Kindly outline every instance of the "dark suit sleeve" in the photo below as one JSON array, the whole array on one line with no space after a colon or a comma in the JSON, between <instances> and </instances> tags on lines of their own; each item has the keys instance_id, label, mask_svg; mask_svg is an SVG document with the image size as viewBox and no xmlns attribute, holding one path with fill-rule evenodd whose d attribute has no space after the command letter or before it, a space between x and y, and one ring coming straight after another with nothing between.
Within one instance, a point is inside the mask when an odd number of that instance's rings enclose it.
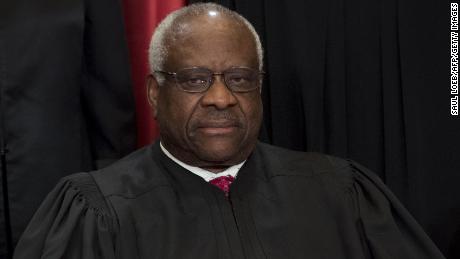
<instances>
[{"instance_id":1,"label":"dark suit sleeve","mask_svg":"<svg viewBox=\"0 0 460 259\"><path fill-rule=\"evenodd\" d=\"M354 209L358 219L358 224L361 228L372 258L393 259L443 259L444 257L416 221L377 176L369 170L355 162L351 162L351 166L353 173L354 183L351 192Z\"/></svg>"},{"instance_id":2,"label":"dark suit sleeve","mask_svg":"<svg viewBox=\"0 0 460 259\"><path fill-rule=\"evenodd\" d=\"M90 137L93 156L97 167L105 166L112 161L134 150L135 146L135 128L134 101L131 84L129 63L120 3L119 0L85 0L84 68L85 72L85 78L82 93L82 100L86 114L88 130Z\"/></svg>"}]
</instances>

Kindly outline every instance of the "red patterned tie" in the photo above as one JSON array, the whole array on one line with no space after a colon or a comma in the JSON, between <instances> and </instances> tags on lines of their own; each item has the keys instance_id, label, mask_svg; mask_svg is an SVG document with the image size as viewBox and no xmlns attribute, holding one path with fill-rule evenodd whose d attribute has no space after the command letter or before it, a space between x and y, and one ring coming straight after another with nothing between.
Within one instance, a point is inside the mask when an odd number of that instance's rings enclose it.
<instances>
[{"instance_id":1,"label":"red patterned tie","mask_svg":"<svg viewBox=\"0 0 460 259\"><path fill-rule=\"evenodd\" d=\"M219 188L225 193L225 197L229 198L228 197L230 188L230 186L235 179L233 176L229 175L225 176L221 176L214 179L208 182Z\"/></svg>"}]
</instances>

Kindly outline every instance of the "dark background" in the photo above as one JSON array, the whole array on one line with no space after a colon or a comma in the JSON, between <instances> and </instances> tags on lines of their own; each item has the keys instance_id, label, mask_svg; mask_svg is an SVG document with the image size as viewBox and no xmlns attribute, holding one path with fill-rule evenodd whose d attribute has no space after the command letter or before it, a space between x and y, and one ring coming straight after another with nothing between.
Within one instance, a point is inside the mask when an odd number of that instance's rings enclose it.
<instances>
[{"instance_id":1,"label":"dark background","mask_svg":"<svg viewBox=\"0 0 460 259\"><path fill-rule=\"evenodd\" d=\"M304 0L281 1L277 0L221 0L216 2L237 11L253 23L262 39L265 50L265 70L267 74L263 90L265 115L262 139L273 144L298 150L318 151L353 159L375 171L406 206L448 258L460 258L460 116L450 116L450 1L382 0L328 0L324 1Z\"/></svg>"}]
</instances>

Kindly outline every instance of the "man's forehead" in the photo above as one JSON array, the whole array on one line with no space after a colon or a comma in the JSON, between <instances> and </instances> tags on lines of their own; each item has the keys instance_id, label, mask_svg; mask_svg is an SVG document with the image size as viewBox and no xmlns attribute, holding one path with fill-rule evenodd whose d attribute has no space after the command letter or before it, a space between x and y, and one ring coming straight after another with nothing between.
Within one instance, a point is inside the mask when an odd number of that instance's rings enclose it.
<instances>
[{"instance_id":1,"label":"man's forehead","mask_svg":"<svg viewBox=\"0 0 460 259\"><path fill-rule=\"evenodd\" d=\"M252 35L248 29L237 22L231 20L226 17L213 16L201 16L190 19L185 22L177 24L175 35L171 35L167 38L168 56L165 64L167 68L173 69L184 66L193 65L199 65L195 63L204 62L201 64L211 63L215 64L219 63L223 66L234 64L234 65L257 66L256 46ZM203 59L200 59L200 55L203 55Z\"/></svg>"},{"instance_id":2,"label":"man's forehead","mask_svg":"<svg viewBox=\"0 0 460 259\"><path fill-rule=\"evenodd\" d=\"M208 11L210 12L198 15L185 15L181 17L177 18L173 25L167 38L174 40L186 39L190 37L195 37L204 36L212 33L229 34L240 33L238 32L248 31L248 29L238 20L226 14L215 11Z\"/></svg>"}]
</instances>

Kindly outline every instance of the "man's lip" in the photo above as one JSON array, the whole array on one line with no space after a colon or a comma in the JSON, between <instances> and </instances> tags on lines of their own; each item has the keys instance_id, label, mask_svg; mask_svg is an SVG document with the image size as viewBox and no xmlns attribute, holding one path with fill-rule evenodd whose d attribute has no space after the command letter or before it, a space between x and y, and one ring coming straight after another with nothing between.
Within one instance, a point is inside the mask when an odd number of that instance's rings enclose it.
<instances>
[{"instance_id":1,"label":"man's lip","mask_svg":"<svg viewBox=\"0 0 460 259\"><path fill-rule=\"evenodd\" d=\"M235 131L238 127L238 123L231 121L233 122L221 122L215 123L217 122L209 123L202 123L198 125L197 130L198 130L207 134L217 135L233 133L231 132Z\"/></svg>"},{"instance_id":2,"label":"man's lip","mask_svg":"<svg viewBox=\"0 0 460 259\"><path fill-rule=\"evenodd\" d=\"M220 122L206 122L198 123L197 128L229 128L238 127L239 125L237 122L233 121L222 121Z\"/></svg>"},{"instance_id":3,"label":"man's lip","mask_svg":"<svg viewBox=\"0 0 460 259\"><path fill-rule=\"evenodd\" d=\"M237 128L236 126L232 126L224 127L218 126L220 127L199 127L198 130L206 134L215 135L220 135L229 134L235 131Z\"/></svg>"}]
</instances>

